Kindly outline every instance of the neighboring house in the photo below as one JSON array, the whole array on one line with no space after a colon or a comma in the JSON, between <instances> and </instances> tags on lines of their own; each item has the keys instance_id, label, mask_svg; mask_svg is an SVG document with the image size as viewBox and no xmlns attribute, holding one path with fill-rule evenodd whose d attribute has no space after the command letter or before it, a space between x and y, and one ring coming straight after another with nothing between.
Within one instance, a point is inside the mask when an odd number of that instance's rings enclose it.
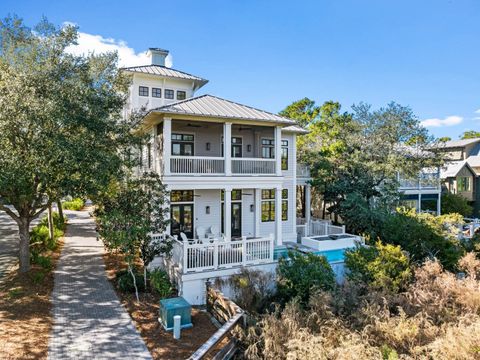
<instances>
[{"instance_id":1,"label":"neighboring house","mask_svg":"<svg viewBox=\"0 0 480 360\"><path fill-rule=\"evenodd\" d=\"M480 184L480 138L473 139L453 140L445 142L442 146L438 148L444 155L446 162L446 167L443 171L445 175L442 175L442 180L445 187L449 192L460 194L468 200L474 208L474 216L479 216L480 212L480 192L478 191ZM452 175L452 174L458 170L458 174Z\"/></svg>"},{"instance_id":2,"label":"neighboring house","mask_svg":"<svg viewBox=\"0 0 480 360\"><path fill-rule=\"evenodd\" d=\"M409 179L398 176L399 186L399 191L401 192L400 201L401 205L409 208L413 208L420 212L429 212L440 215L441 201L440 169L424 169L416 179Z\"/></svg>"},{"instance_id":3,"label":"neighboring house","mask_svg":"<svg viewBox=\"0 0 480 360\"><path fill-rule=\"evenodd\" d=\"M149 143L141 149L142 171L154 171L160 174L170 194L170 223L167 232L178 239L174 244L172 257L164 260L182 295L193 304L204 303L205 280L230 275L243 266L270 270L275 268L276 253L285 251L285 242L297 242L296 196L297 190L296 136L307 132L290 119L211 95L195 96L195 92L207 83L205 79L163 66L168 51L160 49L149 49L152 64L122 69L133 75L126 115L133 110L143 108L147 110L144 120L150 135ZM309 190L308 175L302 168L300 185Z\"/></svg>"}]
</instances>

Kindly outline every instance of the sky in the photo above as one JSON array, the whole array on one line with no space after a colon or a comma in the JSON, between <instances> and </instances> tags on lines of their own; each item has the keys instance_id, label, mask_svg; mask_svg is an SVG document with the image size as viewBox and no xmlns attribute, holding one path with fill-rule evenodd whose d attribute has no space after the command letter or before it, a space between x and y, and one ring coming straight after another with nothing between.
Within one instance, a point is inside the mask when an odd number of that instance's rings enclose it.
<instances>
[{"instance_id":1,"label":"sky","mask_svg":"<svg viewBox=\"0 0 480 360\"><path fill-rule=\"evenodd\" d=\"M392 101L409 106L432 134L438 137L448 136L456 140L465 130L480 130L480 0L324 0L308 1L240 0L126 1L60 0L37 1L0 0L0 17L15 13L31 27L44 16L57 26L70 22L78 26L80 34L77 52L119 50L121 65L135 65L149 63L145 51L152 46L170 50L168 65L210 80L197 94L207 93L277 113L293 101L307 96L319 104L329 100L339 101L347 112L354 103L365 102L378 109Z\"/></svg>"}]
</instances>

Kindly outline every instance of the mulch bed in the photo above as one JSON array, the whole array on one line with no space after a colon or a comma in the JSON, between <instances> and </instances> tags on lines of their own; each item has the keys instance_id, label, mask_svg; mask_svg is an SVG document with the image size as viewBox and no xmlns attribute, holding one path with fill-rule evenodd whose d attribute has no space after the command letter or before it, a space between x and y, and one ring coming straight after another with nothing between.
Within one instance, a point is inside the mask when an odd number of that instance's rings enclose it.
<instances>
[{"instance_id":1,"label":"mulch bed","mask_svg":"<svg viewBox=\"0 0 480 360\"><path fill-rule=\"evenodd\" d=\"M192 312L192 318L193 328L181 330L181 340L174 340L172 332L165 331L158 321L159 303L160 298L156 294L150 293L139 293L140 303L137 303L134 294L126 294L122 292L116 287L115 274L118 270L127 268L122 256L114 254L105 253L104 258L106 264L107 274L123 304L134 321L136 328L140 333L154 359L186 359L193 353L217 331L211 320L210 315L203 311L194 308Z\"/></svg>"},{"instance_id":2,"label":"mulch bed","mask_svg":"<svg viewBox=\"0 0 480 360\"><path fill-rule=\"evenodd\" d=\"M9 274L0 288L0 359L47 359L49 337L53 322L52 313L51 295L54 284L54 276L53 271L59 258L63 244L62 238L56 250L45 255L51 255L53 267L50 271L45 270L38 265L33 265L28 273L18 274L18 266ZM45 273L43 278L39 273Z\"/></svg>"}]
</instances>

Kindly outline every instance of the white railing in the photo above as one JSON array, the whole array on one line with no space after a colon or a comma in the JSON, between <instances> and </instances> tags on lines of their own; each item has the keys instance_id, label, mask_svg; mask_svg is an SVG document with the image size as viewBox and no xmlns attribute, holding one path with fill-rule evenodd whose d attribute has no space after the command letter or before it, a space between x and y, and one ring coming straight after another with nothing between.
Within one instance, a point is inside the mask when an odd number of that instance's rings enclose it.
<instances>
[{"instance_id":1,"label":"white railing","mask_svg":"<svg viewBox=\"0 0 480 360\"><path fill-rule=\"evenodd\" d=\"M325 221L311 221L310 228L310 233L307 235L314 236L332 235L337 234L345 234L345 226L340 226L332 225Z\"/></svg>"},{"instance_id":2,"label":"white railing","mask_svg":"<svg viewBox=\"0 0 480 360\"><path fill-rule=\"evenodd\" d=\"M232 174L257 174L268 175L275 174L275 159L251 158L233 158L232 161Z\"/></svg>"},{"instance_id":3,"label":"white railing","mask_svg":"<svg viewBox=\"0 0 480 360\"><path fill-rule=\"evenodd\" d=\"M296 176L299 178L310 178L310 170L308 166L304 164L298 164L297 162L296 172Z\"/></svg>"},{"instance_id":4,"label":"white railing","mask_svg":"<svg viewBox=\"0 0 480 360\"><path fill-rule=\"evenodd\" d=\"M172 174L224 174L224 157L208 157L186 156L172 156L170 159L170 170Z\"/></svg>"},{"instance_id":5,"label":"white railing","mask_svg":"<svg viewBox=\"0 0 480 360\"><path fill-rule=\"evenodd\" d=\"M238 266L245 266L273 262L273 257L274 239L272 234L270 237L264 238L247 239L242 236L242 240L234 241L225 241L202 244L192 244L183 242L176 240L171 258L173 262L177 263L183 273L222 269Z\"/></svg>"}]
</instances>

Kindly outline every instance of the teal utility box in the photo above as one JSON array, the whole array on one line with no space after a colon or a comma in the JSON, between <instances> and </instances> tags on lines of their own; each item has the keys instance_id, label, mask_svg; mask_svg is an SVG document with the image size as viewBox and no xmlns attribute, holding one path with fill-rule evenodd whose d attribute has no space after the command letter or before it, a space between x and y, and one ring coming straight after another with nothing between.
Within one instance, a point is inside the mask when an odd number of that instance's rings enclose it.
<instances>
[{"instance_id":1,"label":"teal utility box","mask_svg":"<svg viewBox=\"0 0 480 360\"><path fill-rule=\"evenodd\" d=\"M173 330L174 318L175 315L181 315L181 328L188 328L193 326L191 320L191 305L182 297L176 297L174 298L164 299L160 300L159 321L162 325L167 331Z\"/></svg>"}]
</instances>

